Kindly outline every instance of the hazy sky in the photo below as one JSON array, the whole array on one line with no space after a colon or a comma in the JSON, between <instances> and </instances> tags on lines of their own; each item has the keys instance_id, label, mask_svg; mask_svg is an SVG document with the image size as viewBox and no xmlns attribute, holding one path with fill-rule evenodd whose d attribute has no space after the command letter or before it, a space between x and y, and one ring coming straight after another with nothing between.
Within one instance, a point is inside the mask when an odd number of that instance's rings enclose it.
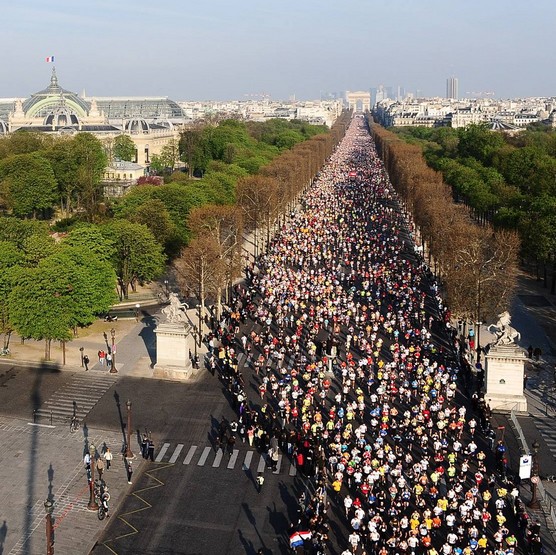
<instances>
[{"instance_id":1,"label":"hazy sky","mask_svg":"<svg viewBox=\"0 0 556 555\"><path fill-rule=\"evenodd\" d=\"M382 84L428 95L444 96L447 76L458 76L460 97L469 92L495 92L497 98L556 95L555 47L556 0L289 0L137 0L0 0L0 36L1 64L0 97L26 97L48 85L52 64L45 63L45 57L53 54L60 85L79 94L84 88L88 96L165 95L175 100L244 99L253 94L268 93L275 99L285 99L294 94L299 99L314 99L324 92L363 90Z\"/></svg>"}]
</instances>

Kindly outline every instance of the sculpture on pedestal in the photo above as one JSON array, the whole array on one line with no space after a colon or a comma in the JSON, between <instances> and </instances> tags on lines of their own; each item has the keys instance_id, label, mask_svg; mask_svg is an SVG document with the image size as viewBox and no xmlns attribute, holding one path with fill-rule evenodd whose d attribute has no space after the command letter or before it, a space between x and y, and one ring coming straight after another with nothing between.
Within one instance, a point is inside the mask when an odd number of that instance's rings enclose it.
<instances>
[{"instance_id":1,"label":"sculpture on pedestal","mask_svg":"<svg viewBox=\"0 0 556 555\"><path fill-rule=\"evenodd\" d=\"M174 324L187 323L187 316L186 312L187 308L188 308L186 304L180 301L178 295L173 292L169 294L169 305L164 308L161 312L166 316L167 323Z\"/></svg>"},{"instance_id":2,"label":"sculpture on pedestal","mask_svg":"<svg viewBox=\"0 0 556 555\"><path fill-rule=\"evenodd\" d=\"M498 315L498 322L494 325L490 325L487 329L496 335L496 340L490 345L494 347L501 345L513 345L520 340L521 336L517 330L511 326L511 316L507 310Z\"/></svg>"}]
</instances>

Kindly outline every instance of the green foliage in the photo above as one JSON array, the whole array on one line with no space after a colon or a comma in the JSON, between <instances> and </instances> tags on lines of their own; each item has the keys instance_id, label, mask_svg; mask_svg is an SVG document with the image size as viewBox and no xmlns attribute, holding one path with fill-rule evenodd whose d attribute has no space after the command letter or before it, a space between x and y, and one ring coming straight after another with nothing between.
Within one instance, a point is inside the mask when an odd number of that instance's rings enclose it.
<instances>
[{"instance_id":1,"label":"green foliage","mask_svg":"<svg viewBox=\"0 0 556 555\"><path fill-rule=\"evenodd\" d=\"M489 130L486 125L472 124L458 130L459 143L457 149L458 155L463 158L470 157L474 158L484 164L488 164L491 160L493 154L504 145L504 137L499 133Z\"/></svg>"},{"instance_id":2,"label":"green foliage","mask_svg":"<svg viewBox=\"0 0 556 555\"><path fill-rule=\"evenodd\" d=\"M112 152L114 157L120 160L127 161L134 161L136 154L136 148L135 144L132 140L128 135L123 134L115 137L114 139L113 150Z\"/></svg>"},{"instance_id":3,"label":"green foliage","mask_svg":"<svg viewBox=\"0 0 556 555\"><path fill-rule=\"evenodd\" d=\"M0 187L3 191L2 195L7 199L9 206L17 217L37 216L38 211L46 215L56 202L57 188L55 176L49 161L38 153L16 154L8 157L0 162Z\"/></svg>"},{"instance_id":4,"label":"green foliage","mask_svg":"<svg viewBox=\"0 0 556 555\"><path fill-rule=\"evenodd\" d=\"M40 151L49 141L51 139L44 134L20 130L5 137L0 138L0 160L1 160L10 156L21 154L30 154Z\"/></svg>"},{"instance_id":5,"label":"green foliage","mask_svg":"<svg viewBox=\"0 0 556 555\"><path fill-rule=\"evenodd\" d=\"M114 255L115 251L113 241L105 236L98 225L92 224L80 224L71 231L66 237L63 242L66 246L84 249L88 250L91 257L103 261L110 261Z\"/></svg>"},{"instance_id":6,"label":"green foliage","mask_svg":"<svg viewBox=\"0 0 556 555\"><path fill-rule=\"evenodd\" d=\"M524 252L542 261L551 261L555 256L551 227L555 223L549 211L554 209L556 199L556 132L552 130L528 130L513 136L509 136L490 131L483 125L472 125L466 128L455 130L446 128L440 129L408 128L396 130L398 134L422 145L426 161L432 168L442 172L447 183L451 185L456 196L465 200L467 204L479 212L491 214L492 222L500 227L519 229Z\"/></svg>"},{"instance_id":7,"label":"green foliage","mask_svg":"<svg viewBox=\"0 0 556 555\"><path fill-rule=\"evenodd\" d=\"M114 272L109 263L98 259L87 249L82 247L62 246L49 256L41 260L35 268L18 267L12 274L12 287L8 297L9 318L11 322L20 335L38 340L43 339L69 340L71 336L70 330L76 327L89 325L98 313L106 311L115 300L114 287Z\"/></svg>"},{"instance_id":8,"label":"green foliage","mask_svg":"<svg viewBox=\"0 0 556 555\"><path fill-rule=\"evenodd\" d=\"M118 279L123 296L127 298L129 285L136 282L145 283L157 278L163 273L165 260L161 246L155 239L151 232L145 225L134 223L124 220L114 220L101 226L101 230L107 241L111 242L115 250L111 260Z\"/></svg>"},{"instance_id":9,"label":"green foliage","mask_svg":"<svg viewBox=\"0 0 556 555\"><path fill-rule=\"evenodd\" d=\"M0 217L0 241L7 241L13 243L17 248L22 249L24 248L25 241L31 236L36 234L48 237L49 231L47 222L42 222L35 220L21 220L11 217Z\"/></svg>"},{"instance_id":10,"label":"green foliage","mask_svg":"<svg viewBox=\"0 0 556 555\"><path fill-rule=\"evenodd\" d=\"M53 254L56 250L56 244L53 238L49 235L37 234L32 234L23 241L22 249L25 259L25 265L29 267L35 267L44 259Z\"/></svg>"}]
</instances>

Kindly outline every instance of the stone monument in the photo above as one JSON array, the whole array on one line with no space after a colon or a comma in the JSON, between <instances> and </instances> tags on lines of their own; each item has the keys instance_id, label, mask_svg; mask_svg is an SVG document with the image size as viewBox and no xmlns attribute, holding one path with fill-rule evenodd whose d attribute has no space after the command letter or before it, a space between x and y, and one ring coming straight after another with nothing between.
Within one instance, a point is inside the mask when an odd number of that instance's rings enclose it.
<instances>
[{"instance_id":1,"label":"stone monument","mask_svg":"<svg viewBox=\"0 0 556 555\"><path fill-rule=\"evenodd\" d=\"M186 312L187 306L180 301L176 293L169 293L169 304L162 311L166 321L159 323L155 330L156 338L156 351L157 361L152 374L156 377L172 380L185 380L191 378L198 370L194 369L189 356L189 343L188 338L191 333L192 326L188 321L188 317Z\"/></svg>"},{"instance_id":2,"label":"stone monument","mask_svg":"<svg viewBox=\"0 0 556 555\"><path fill-rule=\"evenodd\" d=\"M488 353L485 357L486 385L485 400L493 411L508 412L514 410L518 412L527 412L527 400L524 394L524 372L526 356L524 351L514 342L520 339L520 333L510 325L511 321L511 315L506 311L498 315L499 320L496 325L489 326L488 330L494 333L496 337L495 341L491 343Z\"/></svg>"}]
</instances>

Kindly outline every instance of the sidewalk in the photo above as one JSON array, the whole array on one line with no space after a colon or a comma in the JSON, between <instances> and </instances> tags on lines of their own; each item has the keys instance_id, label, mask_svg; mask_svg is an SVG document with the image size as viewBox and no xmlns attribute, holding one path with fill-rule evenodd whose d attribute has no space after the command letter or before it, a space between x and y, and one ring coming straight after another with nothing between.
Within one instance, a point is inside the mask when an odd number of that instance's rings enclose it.
<instances>
[{"instance_id":1,"label":"sidewalk","mask_svg":"<svg viewBox=\"0 0 556 555\"><path fill-rule=\"evenodd\" d=\"M68 427L53 428L33 425L21 420L0 417L0 443L5 447L0 452L0 482L2 486L2 497L0 501L0 520L3 524L4 536L0 544L0 552L9 555L41 555L46 552L45 535L46 531L44 501L50 498L54 503L54 514L55 554L87 555L108 521L99 521L96 513L88 509L89 491L86 473L82 460L92 443L96 446L97 457L101 455L108 446L114 454L112 469L104 472L104 478L110 489L110 510L113 515L126 492L133 487L128 484L123 460L120 455L123 439L122 434L87 428L71 433ZM140 472L143 459L133 460L134 472Z\"/></svg>"},{"instance_id":2,"label":"sidewalk","mask_svg":"<svg viewBox=\"0 0 556 555\"><path fill-rule=\"evenodd\" d=\"M512 324L522 335L518 345L526 350L529 345L540 348L542 352L539 362L528 359L526 363L527 386L524 392L528 403L528 415L516 415L515 420L508 415L494 414L492 423L494 427L503 426L505 431L505 440L509 453L509 461L512 472L517 475L520 455L532 453L532 443L537 440L540 445L538 453L539 475L544 476L556 474L556 429L553 424L556 413L556 394L553 368L556 361L556 297L531 275L521 271L518 278L518 291L511 308ZM530 516L541 523L542 529L541 534L546 554L556 555L556 537L555 514L550 518L550 510L556 511L556 484L542 480L542 487L546 495L541 510L528 509ZM528 480L520 485L520 496L526 504L531 498L531 484ZM520 436L525 440L526 447L521 443Z\"/></svg>"}]
</instances>

